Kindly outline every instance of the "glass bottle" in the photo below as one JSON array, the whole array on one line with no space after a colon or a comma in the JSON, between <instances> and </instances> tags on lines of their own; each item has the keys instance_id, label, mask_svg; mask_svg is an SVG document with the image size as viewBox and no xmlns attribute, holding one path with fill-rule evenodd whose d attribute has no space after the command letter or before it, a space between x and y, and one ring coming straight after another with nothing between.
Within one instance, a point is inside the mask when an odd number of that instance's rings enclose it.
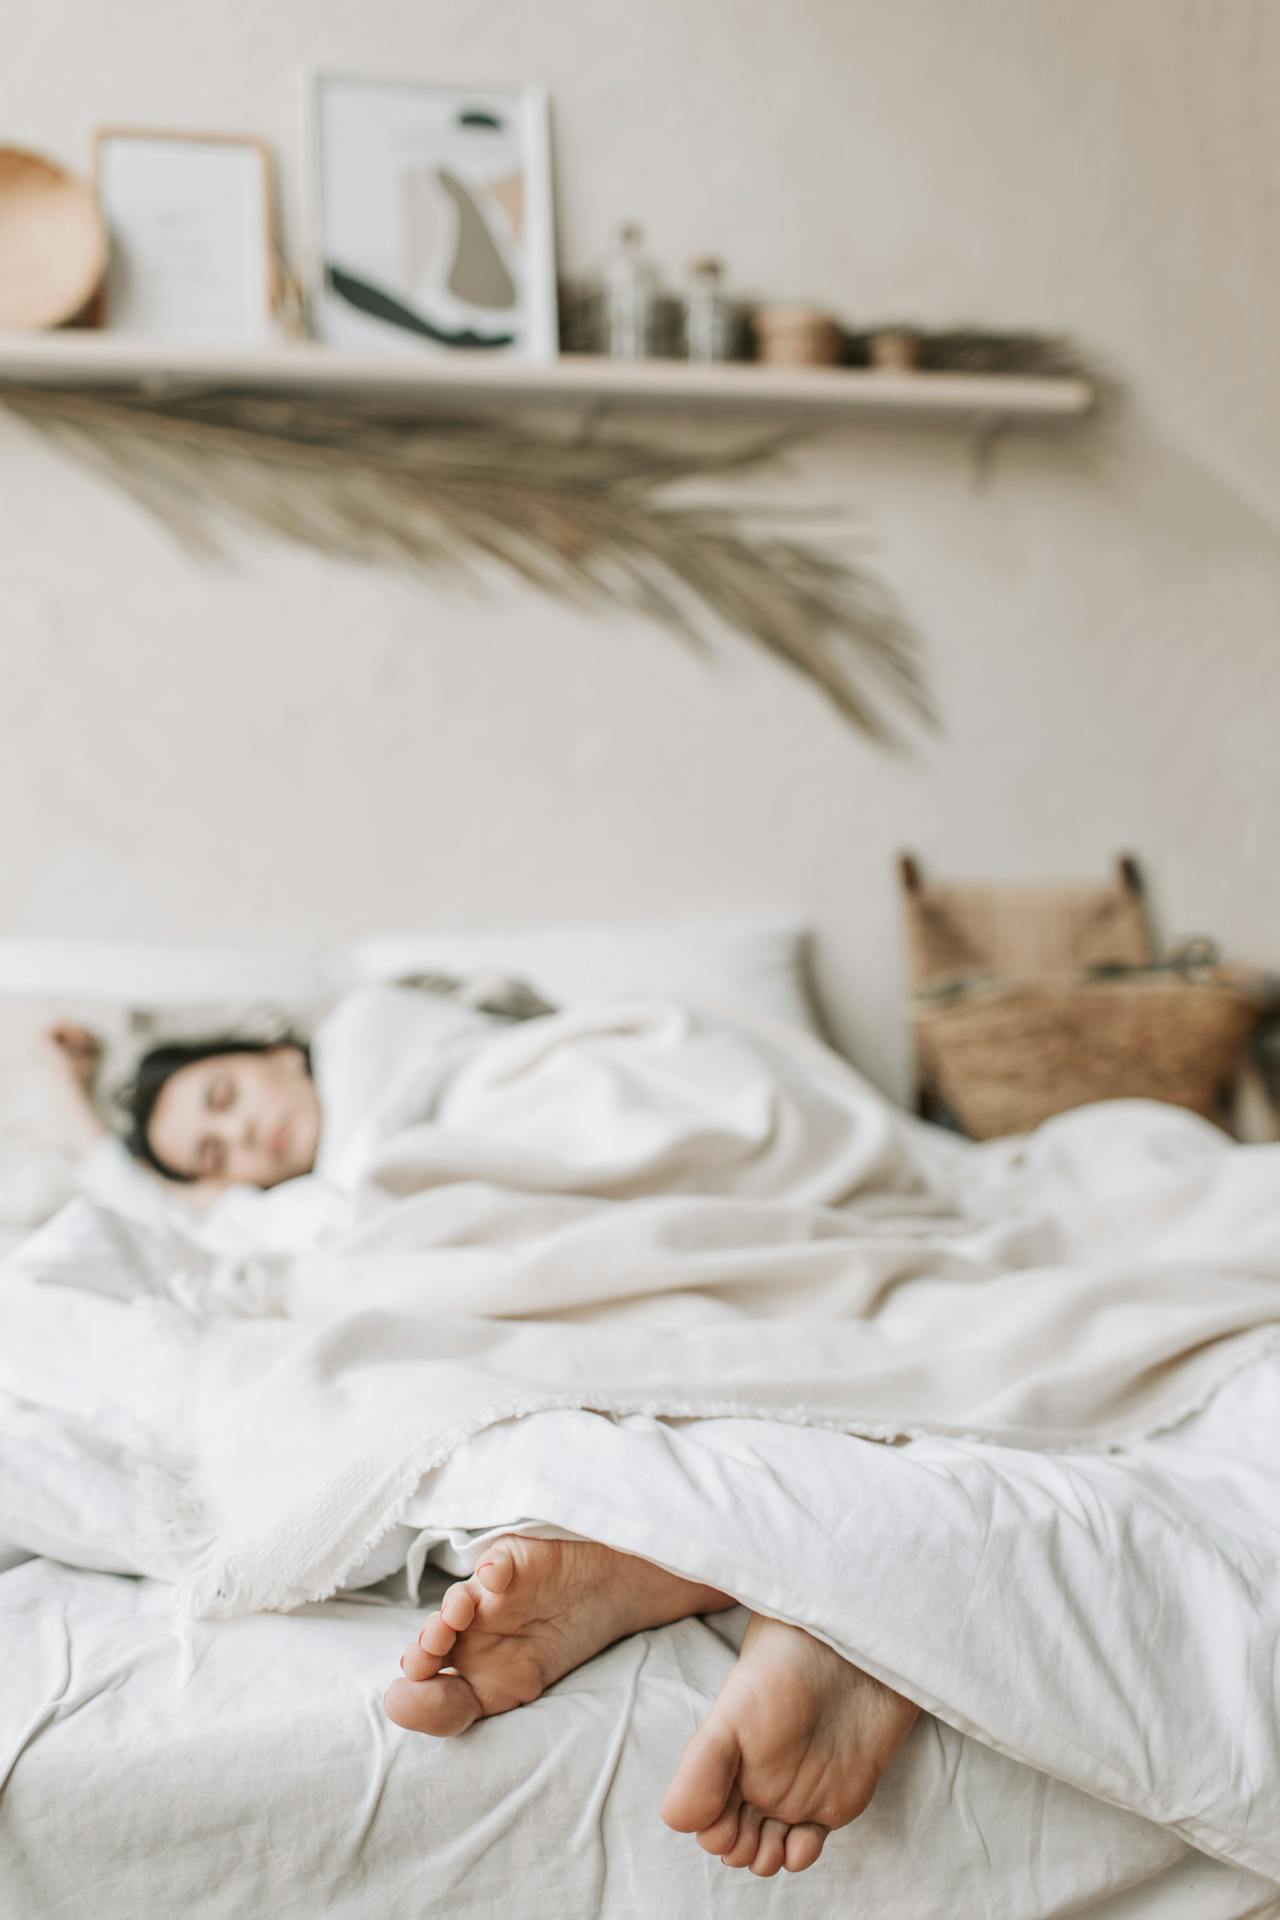
<instances>
[{"instance_id":1,"label":"glass bottle","mask_svg":"<svg viewBox=\"0 0 1280 1920\"><path fill-rule=\"evenodd\" d=\"M603 352L613 358L633 360L651 357L656 349L659 285L657 272L643 252L643 230L637 225L629 222L619 228L601 278Z\"/></svg>"},{"instance_id":2,"label":"glass bottle","mask_svg":"<svg viewBox=\"0 0 1280 1920\"><path fill-rule=\"evenodd\" d=\"M726 361L733 358L736 345L737 321L735 307L722 290L722 263L713 257L697 257L688 263L685 300L685 356L691 361L705 363Z\"/></svg>"}]
</instances>

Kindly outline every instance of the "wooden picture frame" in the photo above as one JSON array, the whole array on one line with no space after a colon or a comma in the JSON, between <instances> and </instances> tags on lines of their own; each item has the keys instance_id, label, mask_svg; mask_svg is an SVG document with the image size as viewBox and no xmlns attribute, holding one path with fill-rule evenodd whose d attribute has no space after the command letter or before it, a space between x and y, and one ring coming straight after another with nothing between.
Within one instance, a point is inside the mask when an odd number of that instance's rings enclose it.
<instances>
[{"instance_id":1,"label":"wooden picture frame","mask_svg":"<svg viewBox=\"0 0 1280 1920\"><path fill-rule=\"evenodd\" d=\"M110 240L110 253L100 301L100 325L131 336L216 345L258 345L277 337L282 288L272 153L266 142L249 135L110 126L95 131L93 176Z\"/></svg>"},{"instance_id":2,"label":"wooden picture frame","mask_svg":"<svg viewBox=\"0 0 1280 1920\"><path fill-rule=\"evenodd\" d=\"M548 98L539 86L461 85L315 71L308 79L309 205L306 282L312 334L326 343L355 354L475 351L545 362L556 359L559 347Z\"/></svg>"}]
</instances>

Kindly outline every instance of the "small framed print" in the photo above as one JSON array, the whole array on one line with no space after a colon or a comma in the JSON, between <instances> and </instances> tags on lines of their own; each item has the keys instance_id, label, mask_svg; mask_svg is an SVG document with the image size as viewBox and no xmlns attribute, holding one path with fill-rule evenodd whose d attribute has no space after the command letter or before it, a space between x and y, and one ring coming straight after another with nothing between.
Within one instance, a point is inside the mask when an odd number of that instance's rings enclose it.
<instances>
[{"instance_id":1,"label":"small framed print","mask_svg":"<svg viewBox=\"0 0 1280 1920\"><path fill-rule=\"evenodd\" d=\"M540 89L445 86L320 75L313 82L313 224L310 283L312 330L330 345L358 351L468 349L546 360L558 352L552 199L546 97Z\"/></svg>"},{"instance_id":2,"label":"small framed print","mask_svg":"<svg viewBox=\"0 0 1280 1920\"><path fill-rule=\"evenodd\" d=\"M278 265L270 152L265 143L247 137L106 127L94 136L99 201L109 231L110 249L102 303L102 324L113 331L171 341L248 345L272 338L276 331Z\"/></svg>"}]
</instances>

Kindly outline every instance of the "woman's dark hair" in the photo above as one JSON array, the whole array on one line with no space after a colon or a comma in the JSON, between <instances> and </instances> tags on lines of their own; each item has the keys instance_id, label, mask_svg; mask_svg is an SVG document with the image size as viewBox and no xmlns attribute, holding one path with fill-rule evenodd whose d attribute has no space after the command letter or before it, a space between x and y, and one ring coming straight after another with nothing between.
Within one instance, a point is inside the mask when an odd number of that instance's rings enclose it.
<instances>
[{"instance_id":1,"label":"woman's dark hair","mask_svg":"<svg viewBox=\"0 0 1280 1920\"><path fill-rule=\"evenodd\" d=\"M149 1138L149 1126L160 1094L171 1077L182 1068L203 1061L236 1054L260 1055L284 1047L297 1047L310 1073L310 1048L293 1034L287 1032L272 1040L240 1039L226 1036L203 1042L165 1044L150 1050L141 1060L132 1079L116 1091L114 1099L128 1117L129 1126L124 1143L132 1155L172 1182L193 1183L197 1176L182 1173L169 1166L155 1153Z\"/></svg>"}]
</instances>

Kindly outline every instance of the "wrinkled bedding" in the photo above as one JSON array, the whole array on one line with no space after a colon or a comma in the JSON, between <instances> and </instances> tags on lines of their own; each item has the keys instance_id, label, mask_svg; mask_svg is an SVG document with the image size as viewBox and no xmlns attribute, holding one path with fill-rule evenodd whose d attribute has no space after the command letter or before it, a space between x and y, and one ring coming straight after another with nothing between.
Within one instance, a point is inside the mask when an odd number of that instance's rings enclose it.
<instances>
[{"instance_id":1,"label":"wrinkled bedding","mask_svg":"<svg viewBox=\"0 0 1280 1920\"><path fill-rule=\"evenodd\" d=\"M1244 1371L1178 1429L1110 1453L1058 1456L927 1436L897 1448L765 1422L711 1421L684 1424L560 1411L489 1429L418 1488L391 1549L413 1559L408 1528L488 1527L506 1514L530 1514L559 1531L599 1540L732 1592L754 1609L804 1627L956 1729L1113 1805L1142 1814L1207 1852L1242 1863L1280 1884L1276 1767L1280 1536L1275 1463L1280 1456L1280 1359L1264 1359Z\"/></svg>"},{"instance_id":2,"label":"wrinkled bedding","mask_svg":"<svg viewBox=\"0 0 1280 1920\"><path fill-rule=\"evenodd\" d=\"M227 1613L324 1601L281 1625L337 1619L337 1588L416 1566L432 1542L465 1561L476 1535L519 1524L599 1539L729 1590L747 1605L804 1626L929 1710L906 1750L948 1756L948 1814L906 1798L907 1763L893 1773L878 1913L956 1911L901 1886L916 1839L941 1833L967 1873L978 1841L974 1913L1167 1912L1193 1887L1201 1914L1263 1912L1280 1877L1280 1520L1274 1468L1280 1434L1280 1151L1236 1148L1190 1117L1135 1103L1068 1116L1026 1142L974 1150L904 1120L817 1043L695 1003L623 1003L566 1014L415 1061L401 1036L397 1077L367 1074L380 1009L369 1002L348 1020L377 1109L353 1097L306 1250L291 1233L264 1257L175 1242L170 1226L81 1209L9 1262L0 1412L23 1447L0 1455L0 1540L182 1584L188 1606ZM596 1661L540 1702L449 1747L475 1808L489 1805L473 1754L526 1739L603 1667ZM614 1858L684 1860L682 1891L627 1911L673 1911L707 1871L690 1845L659 1835ZM6 1733L27 1777L61 1716L45 1692ZM186 1647L247 1646L263 1621L167 1626ZM725 1652L716 1630L687 1624L644 1641ZM686 1689L652 1799L691 1728ZM0 1597L38 1589L40 1563L0 1575ZM610 1779L631 1773L631 1748L615 1739L601 1765ZM839 1844L851 1864L871 1829L861 1820ZM626 1713L649 1713L648 1667ZM442 1751L378 1724L378 1740ZM375 1716L386 1664L361 1709Z\"/></svg>"},{"instance_id":3,"label":"wrinkled bedding","mask_svg":"<svg viewBox=\"0 0 1280 1920\"><path fill-rule=\"evenodd\" d=\"M661 1824L656 1811L673 1759L724 1678L745 1613L683 1623L629 1639L567 1677L533 1707L478 1726L458 1745L409 1736L384 1720L379 1704L389 1665L420 1611L348 1600L226 1622L174 1620L171 1589L152 1581L111 1579L38 1560L0 1578L0 1627L8 1662L0 1709L0 1912L23 1920L165 1920L185 1913L209 1920L293 1920L323 1912L332 1920L486 1919L517 1912L522 1920L716 1920L750 1912L796 1920L968 1920L1258 1920L1274 1910L1266 1883L1187 1849L1174 1836L1022 1767L937 1721L921 1720L867 1814L830 1843L812 1873L760 1883L729 1872Z\"/></svg>"}]
</instances>

